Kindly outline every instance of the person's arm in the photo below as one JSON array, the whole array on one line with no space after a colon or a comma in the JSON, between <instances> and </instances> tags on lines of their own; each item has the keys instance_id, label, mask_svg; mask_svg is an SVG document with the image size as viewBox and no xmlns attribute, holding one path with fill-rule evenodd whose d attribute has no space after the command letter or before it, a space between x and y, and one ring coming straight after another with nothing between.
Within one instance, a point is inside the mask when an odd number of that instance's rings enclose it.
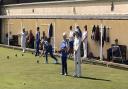
<instances>
[{"instance_id":1,"label":"person's arm","mask_svg":"<svg viewBox=\"0 0 128 89\"><path fill-rule=\"evenodd\" d=\"M82 41L86 41L84 40L87 39L87 36L86 35Z\"/></svg>"},{"instance_id":2,"label":"person's arm","mask_svg":"<svg viewBox=\"0 0 128 89\"><path fill-rule=\"evenodd\" d=\"M76 44L75 50L74 50L76 54L80 46L80 40L78 40L78 42Z\"/></svg>"},{"instance_id":3,"label":"person's arm","mask_svg":"<svg viewBox=\"0 0 128 89\"><path fill-rule=\"evenodd\" d=\"M22 32L19 34L17 34L20 38L22 34Z\"/></svg>"},{"instance_id":4,"label":"person's arm","mask_svg":"<svg viewBox=\"0 0 128 89\"><path fill-rule=\"evenodd\" d=\"M87 39L87 32L82 40L82 42L86 39Z\"/></svg>"}]
</instances>

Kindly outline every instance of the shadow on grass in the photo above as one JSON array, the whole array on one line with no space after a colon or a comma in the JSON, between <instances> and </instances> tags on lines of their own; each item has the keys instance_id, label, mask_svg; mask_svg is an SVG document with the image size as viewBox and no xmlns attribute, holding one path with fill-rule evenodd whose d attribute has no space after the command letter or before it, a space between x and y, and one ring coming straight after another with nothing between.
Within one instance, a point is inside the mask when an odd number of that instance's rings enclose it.
<instances>
[{"instance_id":1,"label":"shadow on grass","mask_svg":"<svg viewBox=\"0 0 128 89\"><path fill-rule=\"evenodd\" d=\"M48 63L50 64L61 65L61 63Z\"/></svg>"},{"instance_id":2,"label":"shadow on grass","mask_svg":"<svg viewBox=\"0 0 128 89\"><path fill-rule=\"evenodd\" d=\"M61 65L61 63L56 63L56 65Z\"/></svg>"},{"instance_id":3,"label":"shadow on grass","mask_svg":"<svg viewBox=\"0 0 128 89\"><path fill-rule=\"evenodd\" d=\"M81 77L79 78L86 79L96 80L105 81L110 81L112 80L102 79L89 77Z\"/></svg>"},{"instance_id":4,"label":"shadow on grass","mask_svg":"<svg viewBox=\"0 0 128 89\"><path fill-rule=\"evenodd\" d=\"M82 77L73 77L75 78L86 79L95 80L99 81L97 80L102 81L106 81L111 82L111 80L103 79L96 78L90 77L86 77L82 76ZM69 75L68 76L72 77L74 76Z\"/></svg>"}]
</instances>

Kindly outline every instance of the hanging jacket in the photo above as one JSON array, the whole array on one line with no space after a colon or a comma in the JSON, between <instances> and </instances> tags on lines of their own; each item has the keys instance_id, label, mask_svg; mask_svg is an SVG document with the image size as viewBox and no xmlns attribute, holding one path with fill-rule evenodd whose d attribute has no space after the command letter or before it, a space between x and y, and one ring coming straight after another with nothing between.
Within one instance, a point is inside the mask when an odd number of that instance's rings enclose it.
<instances>
[{"instance_id":1,"label":"hanging jacket","mask_svg":"<svg viewBox=\"0 0 128 89\"><path fill-rule=\"evenodd\" d=\"M95 36L96 26L94 24L92 31L91 39L94 40L95 40Z\"/></svg>"},{"instance_id":2,"label":"hanging jacket","mask_svg":"<svg viewBox=\"0 0 128 89\"><path fill-rule=\"evenodd\" d=\"M107 28L106 31L106 42L110 42L109 33L109 28Z\"/></svg>"},{"instance_id":3,"label":"hanging jacket","mask_svg":"<svg viewBox=\"0 0 128 89\"><path fill-rule=\"evenodd\" d=\"M99 41L100 39L100 30L99 25L97 25L95 33L95 41Z\"/></svg>"},{"instance_id":4,"label":"hanging jacket","mask_svg":"<svg viewBox=\"0 0 128 89\"><path fill-rule=\"evenodd\" d=\"M48 34L49 38L53 37L53 27L52 22L49 27Z\"/></svg>"},{"instance_id":5,"label":"hanging jacket","mask_svg":"<svg viewBox=\"0 0 128 89\"><path fill-rule=\"evenodd\" d=\"M103 31L104 29L103 34L103 40L106 41L106 37L107 39L106 34L106 26L104 26Z\"/></svg>"}]
</instances>

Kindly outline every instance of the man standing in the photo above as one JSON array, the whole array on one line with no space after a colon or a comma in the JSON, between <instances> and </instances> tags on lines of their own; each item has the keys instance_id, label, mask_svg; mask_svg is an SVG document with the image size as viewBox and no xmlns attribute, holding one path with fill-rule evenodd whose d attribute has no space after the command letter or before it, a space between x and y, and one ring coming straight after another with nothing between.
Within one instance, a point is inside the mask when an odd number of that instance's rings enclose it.
<instances>
[{"instance_id":1,"label":"man standing","mask_svg":"<svg viewBox=\"0 0 128 89\"><path fill-rule=\"evenodd\" d=\"M23 50L23 52L25 52L26 46L26 35L25 28L24 28L21 34L21 46Z\"/></svg>"},{"instance_id":2,"label":"man standing","mask_svg":"<svg viewBox=\"0 0 128 89\"><path fill-rule=\"evenodd\" d=\"M68 44L67 37L66 33L63 33L63 40L60 47L61 56L62 66L62 73L60 74L67 76L68 75L67 68L67 63L68 49Z\"/></svg>"},{"instance_id":3,"label":"man standing","mask_svg":"<svg viewBox=\"0 0 128 89\"><path fill-rule=\"evenodd\" d=\"M88 35L87 28L87 24L86 26L85 24L84 29L82 36L83 45L84 53L84 58L87 58L87 44L88 38L87 40Z\"/></svg>"},{"instance_id":4,"label":"man standing","mask_svg":"<svg viewBox=\"0 0 128 89\"><path fill-rule=\"evenodd\" d=\"M39 50L40 38L40 29L41 28L37 27L36 38L36 51L35 56L39 56Z\"/></svg>"},{"instance_id":5,"label":"man standing","mask_svg":"<svg viewBox=\"0 0 128 89\"><path fill-rule=\"evenodd\" d=\"M81 59L80 48L81 42L79 34L79 32L75 32L74 46L74 55L75 67L75 71L73 76L76 77L81 77Z\"/></svg>"},{"instance_id":6,"label":"man standing","mask_svg":"<svg viewBox=\"0 0 128 89\"><path fill-rule=\"evenodd\" d=\"M80 38L82 38L82 32L79 26L76 26L75 32L76 31L77 31L79 35Z\"/></svg>"}]
</instances>

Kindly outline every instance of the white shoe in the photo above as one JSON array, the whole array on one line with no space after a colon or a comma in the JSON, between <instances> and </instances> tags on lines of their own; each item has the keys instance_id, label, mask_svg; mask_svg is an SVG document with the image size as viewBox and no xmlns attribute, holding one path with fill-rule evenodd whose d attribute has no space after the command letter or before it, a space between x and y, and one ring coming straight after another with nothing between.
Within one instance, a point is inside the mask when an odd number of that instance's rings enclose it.
<instances>
[{"instance_id":1,"label":"white shoe","mask_svg":"<svg viewBox=\"0 0 128 89\"><path fill-rule=\"evenodd\" d=\"M54 64L58 64L58 61L54 61Z\"/></svg>"},{"instance_id":2,"label":"white shoe","mask_svg":"<svg viewBox=\"0 0 128 89\"><path fill-rule=\"evenodd\" d=\"M63 75L68 76L68 74L66 73Z\"/></svg>"},{"instance_id":3,"label":"white shoe","mask_svg":"<svg viewBox=\"0 0 128 89\"><path fill-rule=\"evenodd\" d=\"M73 74L73 77L77 77L76 74Z\"/></svg>"},{"instance_id":4,"label":"white shoe","mask_svg":"<svg viewBox=\"0 0 128 89\"><path fill-rule=\"evenodd\" d=\"M76 76L79 78L82 76L78 75Z\"/></svg>"}]
</instances>

